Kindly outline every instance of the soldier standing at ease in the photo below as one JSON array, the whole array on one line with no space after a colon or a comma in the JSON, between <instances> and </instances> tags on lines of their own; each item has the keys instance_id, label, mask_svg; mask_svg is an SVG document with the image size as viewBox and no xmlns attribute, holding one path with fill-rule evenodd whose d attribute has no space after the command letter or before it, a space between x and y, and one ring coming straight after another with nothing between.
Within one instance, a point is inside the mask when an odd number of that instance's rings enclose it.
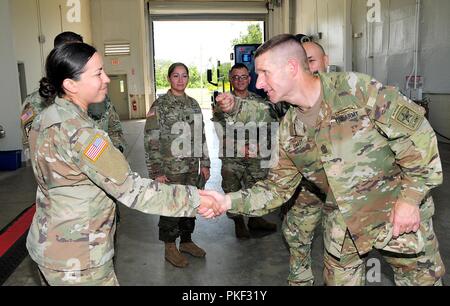
<instances>
[{"instance_id":1,"label":"soldier standing at ease","mask_svg":"<svg viewBox=\"0 0 450 306\"><path fill-rule=\"evenodd\" d=\"M39 92L48 105L34 120L29 136L31 159L34 174L37 182L36 211L27 238L27 248L31 257L37 264L46 282L51 285L119 285L113 267L114 246L113 237L116 228L115 215L116 202L146 213L188 217L195 216L196 210L202 211L209 210L212 217L215 213L208 198L200 197L196 188L192 186L168 185L140 177L137 173L133 173L123 155L112 144L106 132L102 131L87 115L88 104L102 102L107 92L108 78L103 69L102 58L93 47L83 43L63 44L51 51L46 62L46 77L41 80Z\"/></svg>"},{"instance_id":2,"label":"soldier standing at ease","mask_svg":"<svg viewBox=\"0 0 450 306\"><path fill-rule=\"evenodd\" d=\"M284 34L276 36L262 45L256 52L257 87L265 90L272 102L286 101L296 106L289 110L280 125L280 158L277 166L272 168L267 179L256 184L253 188L224 196L214 191L200 191L201 194L214 196L224 211L228 209L242 213L263 215L282 205L294 192L303 176L314 182L327 196L323 211L324 224L325 264L324 278L327 285L361 285L365 283L364 256L373 249L377 249L392 268L397 285L440 285L445 272L432 222L434 205L430 190L442 183L442 168L438 151L436 135L424 115L424 109L402 95L396 88L383 85L369 76L351 72L313 75L309 70L305 51L294 35ZM217 98L225 109L234 107L234 96L225 94Z\"/></svg>"},{"instance_id":3,"label":"soldier standing at ease","mask_svg":"<svg viewBox=\"0 0 450 306\"><path fill-rule=\"evenodd\" d=\"M189 81L189 71L186 65L179 63L174 63L168 69L168 79L171 87L166 94L156 100L148 113L145 128L144 143L146 154L146 161L150 178L162 183L189 185L197 186L199 189L204 187L210 175L210 162L207 149L201 108L196 100L186 95L185 90ZM188 253L196 257L203 257L207 254L191 240L195 225L195 217L184 217L180 218L161 216L159 223L159 239L165 243L165 259L175 266L182 268L188 266L188 259L179 252ZM178 250L175 242L180 236L180 244Z\"/></svg>"},{"instance_id":4,"label":"soldier standing at ease","mask_svg":"<svg viewBox=\"0 0 450 306\"><path fill-rule=\"evenodd\" d=\"M251 144L259 146L260 142L258 138L262 129L258 127L258 133L251 133L245 134L245 125L251 128L250 124L254 123L256 128L261 123L266 123L267 125L261 128L267 129L266 136L268 148L270 150L271 128L271 123L278 121L277 115L273 110L269 102L253 92L248 91L248 87L252 81L247 67L243 63L238 63L233 66L230 71L229 76L233 89L232 93L238 100L234 114L229 114L223 112L217 104L213 111L213 121L217 121L220 126L216 125L217 130L221 130L219 137L222 142L220 147L222 166L221 170L222 178L222 187L225 192L234 192L244 188L250 188L258 181L266 178L269 168L261 165L264 159L257 148L249 148ZM228 217L232 219L235 223L235 233L237 238L244 239L250 238L250 234L244 223L244 218L242 215L227 213ZM260 217L250 217L248 220L248 227L253 230L257 230L276 231L276 224L267 221ZM245 136L245 146L239 149L239 142L238 135ZM238 132L241 127L243 129L242 134ZM232 115L236 115L231 123ZM270 156L266 156L265 160L270 159ZM227 156L230 152L234 156ZM245 112L240 111L245 108ZM230 148L235 148L231 152Z\"/></svg>"}]
</instances>

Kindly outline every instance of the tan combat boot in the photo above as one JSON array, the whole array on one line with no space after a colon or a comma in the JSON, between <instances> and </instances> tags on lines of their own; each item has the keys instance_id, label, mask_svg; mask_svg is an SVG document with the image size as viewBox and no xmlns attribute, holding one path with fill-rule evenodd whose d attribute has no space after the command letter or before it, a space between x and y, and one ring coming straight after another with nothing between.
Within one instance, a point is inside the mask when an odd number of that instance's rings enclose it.
<instances>
[{"instance_id":1,"label":"tan combat boot","mask_svg":"<svg viewBox=\"0 0 450 306\"><path fill-rule=\"evenodd\" d=\"M232 217L235 223L235 233L237 238L240 239L248 239L250 238L250 234L248 230L245 225L243 216Z\"/></svg>"},{"instance_id":2,"label":"tan combat boot","mask_svg":"<svg viewBox=\"0 0 450 306\"><path fill-rule=\"evenodd\" d=\"M170 243L166 242L165 245L165 259L173 265L177 267L183 268L187 266L189 264L187 259L180 253L176 246L175 242Z\"/></svg>"},{"instance_id":3,"label":"tan combat boot","mask_svg":"<svg viewBox=\"0 0 450 306\"><path fill-rule=\"evenodd\" d=\"M249 217L248 225L249 229L254 230L274 231L278 230L277 229L277 225L274 223L269 222L264 219L261 217L251 217L250 219Z\"/></svg>"},{"instance_id":4,"label":"tan combat boot","mask_svg":"<svg viewBox=\"0 0 450 306\"><path fill-rule=\"evenodd\" d=\"M189 253L191 255L195 257L205 257L206 253L205 251L192 242L181 242L179 248L181 252Z\"/></svg>"}]
</instances>

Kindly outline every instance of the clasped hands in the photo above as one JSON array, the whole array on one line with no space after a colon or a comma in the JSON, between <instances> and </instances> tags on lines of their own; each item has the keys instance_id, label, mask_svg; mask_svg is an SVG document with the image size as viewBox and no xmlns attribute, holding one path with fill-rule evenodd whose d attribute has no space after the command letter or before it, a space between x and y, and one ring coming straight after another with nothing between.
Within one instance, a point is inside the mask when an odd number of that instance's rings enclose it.
<instances>
[{"instance_id":1,"label":"clasped hands","mask_svg":"<svg viewBox=\"0 0 450 306\"><path fill-rule=\"evenodd\" d=\"M200 205L197 210L199 214L203 217L207 219L211 219L220 216L231 208L231 200L230 196L226 195L220 193L215 191L211 191L199 190L200 198Z\"/></svg>"}]
</instances>

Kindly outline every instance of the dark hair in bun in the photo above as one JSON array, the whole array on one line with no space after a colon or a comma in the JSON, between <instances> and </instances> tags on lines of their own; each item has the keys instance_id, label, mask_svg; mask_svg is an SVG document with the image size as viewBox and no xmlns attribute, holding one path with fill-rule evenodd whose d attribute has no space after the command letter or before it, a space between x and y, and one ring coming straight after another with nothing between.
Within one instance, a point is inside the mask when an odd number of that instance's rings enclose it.
<instances>
[{"instance_id":1,"label":"dark hair in bun","mask_svg":"<svg viewBox=\"0 0 450 306\"><path fill-rule=\"evenodd\" d=\"M50 105L55 99L56 97L56 90L55 88L46 77L45 77L40 80L40 84L39 93L41 97L42 97L44 101L43 101L46 106Z\"/></svg>"},{"instance_id":2,"label":"dark hair in bun","mask_svg":"<svg viewBox=\"0 0 450 306\"><path fill-rule=\"evenodd\" d=\"M47 105L52 104L57 95L59 97L63 97L65 93L63 86L63 81L66 79L80 80L80 76L85 70L85 66L97 50L93 47L84 43L68 43L59 46L53 49L48 56L46 62L46 77L42 78L40 82L39 94L43 97Z\"/></svg>"}]
</instances>

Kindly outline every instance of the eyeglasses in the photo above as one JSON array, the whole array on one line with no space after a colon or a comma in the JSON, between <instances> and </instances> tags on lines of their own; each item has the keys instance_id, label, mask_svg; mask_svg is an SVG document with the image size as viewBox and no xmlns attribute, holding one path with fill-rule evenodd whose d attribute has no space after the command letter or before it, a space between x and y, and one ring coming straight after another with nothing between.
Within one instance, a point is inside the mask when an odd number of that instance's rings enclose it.
<instances>
[{"instance_id":1,"label":"eyeglasses","mask_svg":"<svg viewBox=\"0 0 450 306\"><path fill-rule=\"evenodd\" d=\"M239 76L233 76L230 78L234 81L243 80L245 80L243 81L248 80L249 76L247 75L243 75Z\"/></svg>"}]
</instances>

